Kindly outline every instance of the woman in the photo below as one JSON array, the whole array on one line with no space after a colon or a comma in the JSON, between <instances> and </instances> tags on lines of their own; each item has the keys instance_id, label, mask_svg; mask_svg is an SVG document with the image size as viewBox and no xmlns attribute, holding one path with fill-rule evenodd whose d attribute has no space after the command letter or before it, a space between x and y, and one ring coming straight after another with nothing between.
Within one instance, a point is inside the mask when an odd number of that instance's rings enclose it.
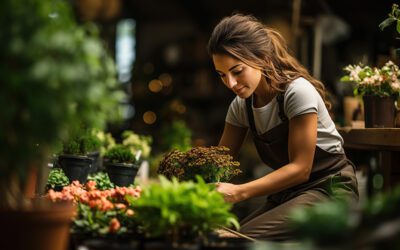
<instances>
[{"instance_id":1,"label":"woman","mask_svg":"<svg viewBox=\"0 0 400 250\"><path fill-rule=\"evenodd\" d=\"M236 156L249 129L260 157L274 171L256 180L238 185L227 183L217 183L217 190L222 193L227 201L234 203L253 197L264 195L268 196L266 204L241 221L241 232L251 237L275 240L291 239L288 217L291 209L302 206L309 206L317 202L324 201L334 197L333 193L344 196L355 201L358 200L357 183L354 166L346 157L343 148L343 140L337 131L328 111L330 104L327 100L324 85L311 76L303 66L298 63L296 59L289 54L284 40L279 33L265 26L253 16L236 14L221 20L215 28L209 40L208 49L217 72L226 86L238 96L232 101L227 114L225 126L219 145L230 147L232 156ZM339 187L333 190L332 183Z\"/></svg>"}]
</instances>

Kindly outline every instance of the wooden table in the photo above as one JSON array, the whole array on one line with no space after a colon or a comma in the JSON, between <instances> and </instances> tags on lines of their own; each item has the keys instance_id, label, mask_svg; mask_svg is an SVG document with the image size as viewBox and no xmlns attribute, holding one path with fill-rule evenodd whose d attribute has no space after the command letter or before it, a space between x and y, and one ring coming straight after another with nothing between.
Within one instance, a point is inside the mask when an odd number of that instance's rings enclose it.
<instances>
[{"instance_id":1,"label":"wooden table","mask_svg":"<svg viewBox=\"0 0 400 250\"><path fill-rule=\"evenodd\" d=\"M340 128L337 128L344 140L344 145L345 149L358 150L363 150L376 152L378 156L378 167L384 178L384 189L389 190L395 185L400 184L400 142L400 128L359 128L344 127ZM350 161L351 159L351 155L349 155Z\"/></svg>"}]
</instances>

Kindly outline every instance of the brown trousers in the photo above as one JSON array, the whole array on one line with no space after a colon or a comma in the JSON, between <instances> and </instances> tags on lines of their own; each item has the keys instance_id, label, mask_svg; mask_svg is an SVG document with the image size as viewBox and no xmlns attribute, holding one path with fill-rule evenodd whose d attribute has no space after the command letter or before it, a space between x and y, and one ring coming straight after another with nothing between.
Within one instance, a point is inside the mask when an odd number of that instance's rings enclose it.
<instances>
[{"instance_id":1,"label":"brown trousers","mask_svg":"<svg viewBox=\"0 0 400 250\"><path fill-rule=\"evenodd\" d=\"M298 189L285 191L269 196L265 204L240 222L241 225L240 232L250 237L262 239L280 241L293 239L293 235L289 226L289 215L293 209L298 208L311 206L319 202L327 201L333 199L332 190L333 183L338 187L334 189L335 195L343 196L355 202L358 201L358 196L357 181L355 175L354 169L350 164L339 172Z\"/></svg>"}]
</instances>

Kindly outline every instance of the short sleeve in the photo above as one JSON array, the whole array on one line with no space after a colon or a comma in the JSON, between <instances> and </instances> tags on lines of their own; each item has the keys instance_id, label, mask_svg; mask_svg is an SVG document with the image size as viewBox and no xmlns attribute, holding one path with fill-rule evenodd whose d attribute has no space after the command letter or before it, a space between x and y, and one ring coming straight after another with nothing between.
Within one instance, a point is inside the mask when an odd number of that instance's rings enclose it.
<instances>
[{"instance_id":1,"label":"short sleeve","mask_svg":"<svg viewBox=\"0 0 400 250\"><path fill-rule=\"evenodd\" d=\"M236 97L231 103L228 110L225 121L230 124L235 126L242 127L248 127L247 115L246 113L245 100L238 97Z\"/></svg>"},{"instance_id":2,"label":"short sleeve","mask_svg":"<svg viewBox=\"0 0 400 250\"><path fill-rule=\"evenodd\" d=\"M284 104L286 116L290 119L296 116L308 113L318 113L318 102L319 94L315 88L310 82L303 78L299 78L290 84L285 94L285 99Z\"/></svg>"}]
</instances>

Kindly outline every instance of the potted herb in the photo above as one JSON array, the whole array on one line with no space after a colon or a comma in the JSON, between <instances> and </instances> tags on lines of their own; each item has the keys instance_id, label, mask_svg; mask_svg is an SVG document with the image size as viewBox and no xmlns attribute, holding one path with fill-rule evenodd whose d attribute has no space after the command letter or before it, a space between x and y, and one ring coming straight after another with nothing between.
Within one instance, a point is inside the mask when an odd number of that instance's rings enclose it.
<instances>
[{"instance_id":1,"label":"potted herb","mask_svg":"<svg viewBox=\"0 0 400 250\"><path fill-rule=\"evenodd\" d=\"M174 177L171 181L160 175L159 182L150 183L143 189L140 199L127 198L131 208L135 211L135 215L134 219L141 225L146 238L150 239L152 238L164 241L165 245L163 249L168 249L169 246L185 243L192 243L204 238L210 232L222 226L232 226L239 227L236 217L230 212L231 204L225 202L221 194L216 191L214 185L206 184L202 178L198 177L196 182L191 181L185 182L180 182Z\"/></svg>"},{"instance_id":2,"label":"potted herb","mask_svg":"<svg viewBox=\"0 0 400 250\"><path fill-rule=\"evenodd\" d=\"M232 156L228 154L229 150L227 147L219 146L214 146L210 147L194 147L186 152L182 152L178 150L174 150L164 155L164 156L160 163L157 173L165 176L170 179L175 176L179 181L188 180L195 180L196 175L200 175L207 183L216 182L223 182L228 181L236 175L237 175L242 171L238 168L240 164L238 161L234 161Z\"/></svg>"},{"instance_id":3,"label":"potted herb","mask_svg":"<svg viewBox=\"0 0 400 250\"><path fill-rule=\"evenodd\" d=\"M104 155L104 161L103 163L106 169L106 171L110 179L115 185L120 186L129 186L133 184L134 180L140 166L137 164L137 160L129 148L125 146L120 144L116 144L116 145L108 150Z\"/></svg>"},{"instance_id":4,"label":"potted herb","mask_svg":"<svg viewBox=\"0 0 400 250\"><path fill-rule=\"evenodd\" d=\"M61 191L65 185L66 186L70 184L68 177L66 176L61 168L52 168L50 171L49 176L47 182L46 188L47 190L52 189L56 191Z\"/></svg>"},{"instance_id":5,"label":"potted herb","mask_svg":"<svg viewBox=\"0 0 400 250\"><path fill-rule=\"evenodd\" d=\"M104 127L107 118L115 117L117 106L124 96L116 80L114 62L104 47L95 27L78 25L67 1L25 0L2 0L0 4L0 25L2 29L0 36L0 71L1 79L0 104L4 109L0 118L0 215L2 240L0 244L0 249L30 249L53 250L64 249L67 241L70 218L75 210L72 206L58 203L53 204L42 200L32 199L36 192L44 192L48 173L47 162L59 142L68 138L68 128L82 123L90 127Z\"/></svg>"},{"instance_id":6,"label":"potted herb","mask_svg":"<svg viewBox=\"0 0 400 250\"><path fill-rule=\"evenodd\" d=\"M88 174L95 171L91 170L95 161L94 157L95 151L100 149L100 142L97 137L96 137L89 132L79 129L78 132L74 132L74 135L68 140L63 142L62 153L58 157L58 162L61 167L64 171L67 176L71 181L76 180L80 181L81 183L85 183L87 179ZM92 157L89 155L92 154Z\"/></svg>"}]
</instances>

